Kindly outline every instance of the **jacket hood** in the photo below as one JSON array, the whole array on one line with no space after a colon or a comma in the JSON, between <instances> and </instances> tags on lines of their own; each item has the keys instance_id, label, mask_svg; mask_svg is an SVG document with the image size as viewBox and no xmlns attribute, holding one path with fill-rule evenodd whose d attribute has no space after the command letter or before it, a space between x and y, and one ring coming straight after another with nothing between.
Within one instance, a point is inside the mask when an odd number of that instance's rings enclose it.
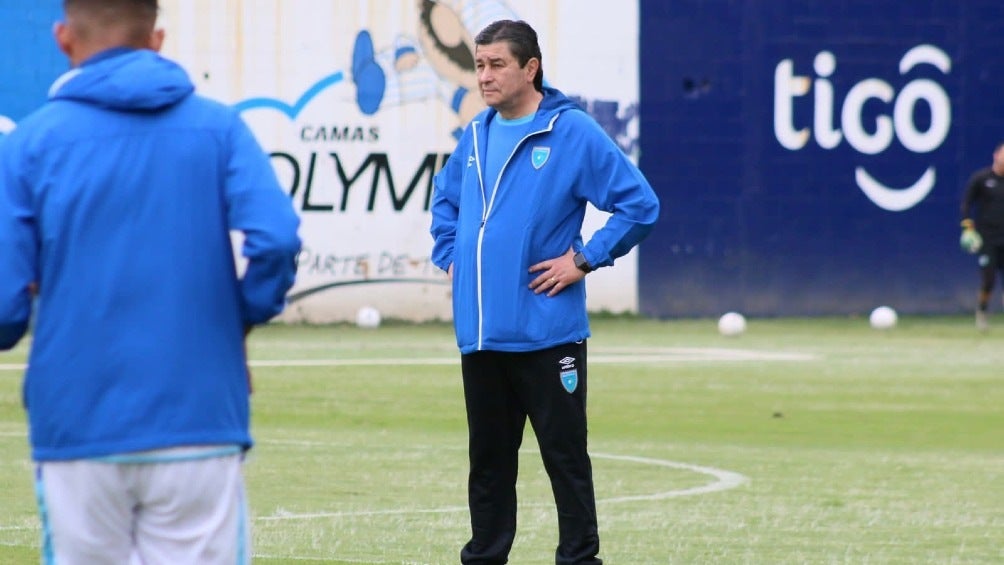
<instances>
[{"instance_id":1,"label":"jacket hood","mask_svg":"<svg viewBox=\"0 0 1004 565\"><path fill-rule=\"evenodd\" d=\"M177 64L149 50L124 50L120 52L108 51L106 56L99 54L95 60L69 71L57 79L50 89L50 100L70 100L119 111L153 111L172 106L192 93L194 87L186 72Z\"/></svg>"},{"instance_id":2,"label":"jacket hood","mask_svg":"<svg viewBox=\"0 0 1004 565\"><path fill-rule=\"evenodd\" d=\"M543 91L544 97L540 103L538 111L549 115L557 111L564 111L570 109L581 109L581 107L562 93L556 89L544 86Z\"/></svg>"}]
</instances>

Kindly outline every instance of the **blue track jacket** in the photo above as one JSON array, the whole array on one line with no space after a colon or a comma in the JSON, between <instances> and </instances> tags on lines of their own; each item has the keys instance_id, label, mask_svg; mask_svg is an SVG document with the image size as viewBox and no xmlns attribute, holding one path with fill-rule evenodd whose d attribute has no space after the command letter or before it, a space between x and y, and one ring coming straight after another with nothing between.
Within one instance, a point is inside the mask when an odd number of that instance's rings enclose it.
<instances>
[{"instance_id":1,"label":"blue track jacket","mask_svg":"<svg viewBox=\"0 0 1004 565\"><path fill-rule=\"evenodd\" d=\"M181 67L149 50L110 49L63 75L52 87L49 101L0 142L0 348L12 348L25 333L32 307L29 284L37 281L39 294L23 400L27 410L33 459L41 461L77 459L186 445L239 444L249 448L249 386L243 340L244 327L265 322L281 311L294 279L299 220L260 146L234 109L193 94L194 87ZM246 274L237 278L229 230L244 232L243 255L249 259Z\"/></svg>"},{"instance_id":2,"label":"blue track jacket","mask_svg":"<svg viewBox=\"0 0 1004 565\"><path fill-rule=\"evenodd\" d=\"M444 271L453 263L453 313L458 345L462 353L484 350L507 351L535 351L589 337L584 280L551 297L531 291L528 284L538 274L527 271L533 264L563 255L571 247L580 250L593 268L611 265L646 236L659 215L659 201L646 179L594 120L556 89L545 88L543 99L525 137L519 143L496 178L484 178L481 170L486 160L487 131L498 113L490 107L472 120L443 169L436 175L432 210L433 262ZM581 231L587 203L612 214L604 226L583 246Z\"/></svg>"}]
</instances>

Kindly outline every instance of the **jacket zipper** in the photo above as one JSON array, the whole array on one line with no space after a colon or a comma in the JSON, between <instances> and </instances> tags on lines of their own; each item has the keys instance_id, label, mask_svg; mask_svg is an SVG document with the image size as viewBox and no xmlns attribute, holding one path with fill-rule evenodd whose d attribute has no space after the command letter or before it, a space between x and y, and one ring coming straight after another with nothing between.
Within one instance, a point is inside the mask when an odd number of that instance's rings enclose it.
<instances>
[{"instance_id":1,"label":"jacket zipper","mask_svg":"<svg viewBox=\"0 0 1004 565\"><path fill-rule=\"evenodd\" d=\"M526 140L533 136L551 131L555 122L561 113L557 113L550 121L544 129L530 132L518 141L497 175L490 199L487 199L484 189L483 172L481 168L480 155L478 148L478 129L479 121L473 124L473 137L475 158L479 183L482 197L482 216L479 229L477 244L477 299L478 321L478 339L477 350L481 351L483 347L483 322L482 269L482 246L485 227L487 219L491 212L501 179L508 164L512 158Z\"/></svg>"}]
</instances>

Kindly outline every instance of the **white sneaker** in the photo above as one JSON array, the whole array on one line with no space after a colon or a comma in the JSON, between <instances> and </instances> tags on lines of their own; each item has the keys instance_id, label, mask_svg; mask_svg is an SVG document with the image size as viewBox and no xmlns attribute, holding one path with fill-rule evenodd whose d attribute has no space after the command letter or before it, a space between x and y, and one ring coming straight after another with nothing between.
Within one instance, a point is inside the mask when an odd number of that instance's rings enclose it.
<instances>
[{"instance_id":1,"label":"white sneaker","mask_svg":"<svg viewBox=\"0 0 1004 565\"><path fill-rule=\"evenodd\" d=\"M981 310L977 310L975 315L975 319L976 329L982 332L988 331L989 327L988 323L987 312Z\"/></svg>"}]
</instances>

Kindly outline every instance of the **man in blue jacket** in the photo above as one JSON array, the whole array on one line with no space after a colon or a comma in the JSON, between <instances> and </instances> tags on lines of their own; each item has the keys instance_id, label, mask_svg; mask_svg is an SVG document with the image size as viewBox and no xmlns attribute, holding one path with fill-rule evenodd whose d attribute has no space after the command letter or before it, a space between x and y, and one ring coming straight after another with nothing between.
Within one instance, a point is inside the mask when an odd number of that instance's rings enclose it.
<instances>
[{"instance_id":1,"label":"man in blue jacket","mask_svg":"<svg viewBox=\"0 0 1004 565\"><path fill-rule=\"evenodd\" d=\"M472 120L442 171L436 177L432 209L433 261L452 277L454 326L460 351L469 433L469 501L473 536L461 551L462 563L506 563L516 532L516 488L518 453L527 417L533 427L552 486L559 520L558 564L599 564L599 543L591 466L587 450L586 399L586 338L590 335L586 309L584 276L592 270L611 265L646 236L659 215L659 202L647 180L594 121L559 91L544 87L540 48L535 31L526 22L503 20L489 25L476 36L476 67L481 94L489 108ZM580 233L587 203L612 214L585 245Z\"/></svg>"},{"instance_id":2,"label":"man in blue jacket","mask_svg":"<svg viewBox=\"0 0 1004 565\"><path fill-rule=\"evenodd\" d=\"M157 55L164 33L155 29L157 0L64 0L65 21L55 26L55 39L74 67L53 84L48 103L20 123L0 144L0 349L12 348L26 332L35 293L37 306L29 363L23 387L43 530L43 562L65 564L121 564L132 558L147 563L248 563L251 555L241 465L243 452L253 445L249 430L249 382L244 345L245 332L279 314L294 280L299 220L264 153L234 109L198 96L182 67ZM229 231L243 231L247 270L237 276Z\"/></svg>"}]
</instances>

